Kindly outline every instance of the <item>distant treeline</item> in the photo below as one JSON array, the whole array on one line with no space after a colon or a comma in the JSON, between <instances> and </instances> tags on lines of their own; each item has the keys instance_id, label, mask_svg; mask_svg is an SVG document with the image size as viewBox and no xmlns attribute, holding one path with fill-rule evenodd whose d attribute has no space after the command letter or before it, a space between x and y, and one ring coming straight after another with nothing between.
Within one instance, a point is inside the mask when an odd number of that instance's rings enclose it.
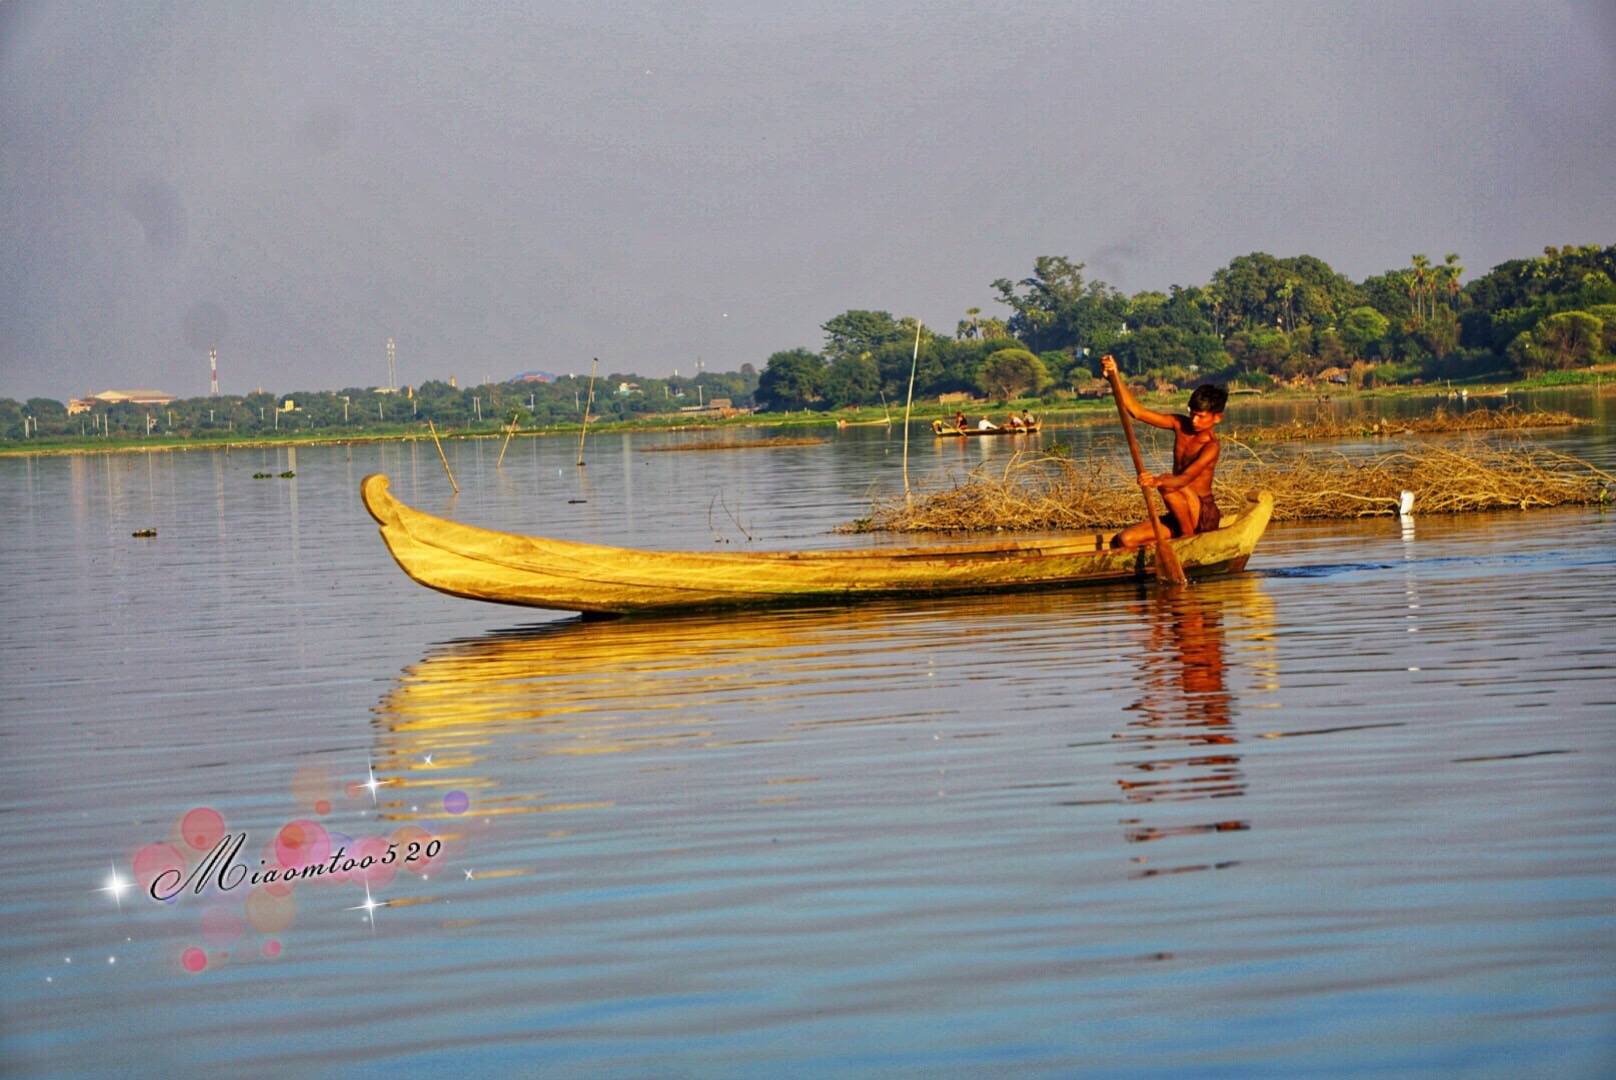
<instances>
[{"instance_id":1,"label":"distant treeline","mask_svg":"<svg viewBox=\"0 0 1616 1080\"><path fill-rule=\"evenodd\" d=\"M1563 372L1607 361L1616 349L1616 245L1546 248L1541 257L1508 261L1464 285L1458 255L1412 257L1411 264L1354 283L1311 255L1282 258L1260 253L1236 257L1205 285L1128 295L1084 275L1085 266L1054 255L1036 258L1032 277L992 282L1003 317L968 308L950 335L879 310L849 310L823 323L824 345L775 352L762 368L664 379L614 373L595 380L591 416L624 421L728 398L734 406L769 411L842 408L904 402L912 374L917 399L964 391L998 398L1068 398L1094 382L1101 354L1113 353L1129 376L1156 385L1237 379L1247 386L1306 381L1336 371L1385 383ZM579 421L591 380L567 375L547 383L496 383L461 389L435 380L397 392L360 388L176 400L165 407L106 403L70 416L62 401L0 399L0 438L164 435L223 438L271 433L389 434L426 427L493 430L514 420L527 427Z\"/></svg>"},{"instance_id":2,"label":"distant treeline","mask_svg":"<svg viewBox=\"0 0 1616 1080\"><path fill-rule=\"evenodd\" d=\"M0 435L13 439L23 437L25 425L30 438L140 437L144 435L217 440L267 435L344 435L359 438L426 431L430 420L439 432L496 431L515 422L523 429L580 422L591 393L589 377L561 376L550 382L494 383L461 389L436 380L394 391L369 388L178 399L166 404L98 403L91 409L70 415L62 402L37 397L22 403L0 398ZM615 374L594 380L590 419L629 420L702 406L714 399L750 402L759 377L749 364L740 373L702 373L694 378L650 379Z\"/></svg>"},{"instance_id":3,"label":"distant treeline","mask_svg":"<svg viewBox=\"0 0 1616 1080\"><path fill-rule=\"evenodd\" d=\"M979 308L968 308L951 337L922 328L911 318L895 318L885 311L847 311L824 324L826 342L818 352L801 347L769 357L756 396L762 408L837 407L903 398L914 361L916 394L929 396L965 390L1004 399L1033 395L1069 396L1097 378L1100 356L1111 352L1129 375L1159 384L1235 378L1251 387L1313 379L1333 369L1387 383L1496 374L1526 376L1587 366L1608 358L1616 342L1616 246L1548 248L1540 258L1509 261L1462 287L1459 255L1413 256L1411 264L1355 283L1312 256L1280 258L1260 253L1235 258L1206 284L1126 296L1103 282L1085 279L1083 264L1052 256L1037 258L1032 277L992 283L1008 317L984 317Z\"/></svg>"}]
</instances>

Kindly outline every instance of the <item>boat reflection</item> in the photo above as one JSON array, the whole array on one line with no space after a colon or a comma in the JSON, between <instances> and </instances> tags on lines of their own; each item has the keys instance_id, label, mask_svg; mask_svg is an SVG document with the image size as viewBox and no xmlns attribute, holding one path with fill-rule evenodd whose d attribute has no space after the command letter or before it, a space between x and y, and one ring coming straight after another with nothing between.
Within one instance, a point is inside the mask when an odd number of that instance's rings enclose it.
<instances>
[{"instance_id":1,"label":"boat reflection","mask_svg":"<svg viewBox=\"0 0 1616 1080\"><path fill-rule=\"evenodd\" d=\"M1255 578L1237 576L1210 586L1162 591L1134 605L1139 631L1138 697L1127 709L1134 716L1115 738L1129 749L1118 784L1126 803L1153 806L1152 817L1132 816L1122 819L1126 841L1139 845L1171 838L1249 830L1249 821L1235 814L1171 811L1163 805L1240 798L1247 791L1234 720L1234 697L1226 678L1227 624L1235 622L1239 636L1264 652L1271 650L1272 605ZM1225 868L1235 862L1195 860L1139 870L1136 877ZM1242 664L1260 674L1276 670L1272 664L1245 658ZM1138 854L1132 860L1143 867L1156 856ZM1274 687L1258 683L1257 693Z\"/></svg>"},{"instance_id":2,"label":"boat reflection","mask_svg":"<svg viewBox=\"0 0 1616 1080\"><path fill-rule=\"evenodd\" d=\"M1124 588L905 604L601 622L568 620L445 643L405 670L374 708L372 766L383 784L379 810L390 819L465 832L489 862L531 868L534 834L612 848L630 836L656 836L672 825L709 838L765 829L772 844L783 820L740 807L803 806L798 828L849 835L889 829L845 811L878 800L911 813L919 800L971 798L996 807L1003 794L1053 783L1106 788L1113 783L1116 746L1123 748L1121 795L1078 803L1098 808L1095 826L1109 832L1118 801L1133 807L1122 836L1143 875L1216 866L1176 838L1248 828L1238 814L1207 815L1208 801L1244 794L1229 653L1244 698L1259 698L1271 681L1270 605L1256 578L1235 576L1160 597ZM1070 734L1075 723L1099 735L1077 777L1049 774L1053 758L1031 765L1017 757ZM1127 727L1108 739L1114 706L1072 717L1072 705L1096 694L1126 706ZM1132 694L1116 700L1117 660L1137 671ZM478 833L519 815L548 815L496 837ZM441 808L452 795L464 810L451 826ZM1114 651L1119 625L1134 636L1120 659ZM997 708L1010 694L1019 708Z\"/></svg>"},{"instance_id":3,"label":"boat reflection","mask_svg":"<svg viewBox=\"0 0 1616 1080\"><path fill-rule=\"evenodd\" d=\"M529 763L557 755L614 755L661 751L657 760L593 773L594 783L624 784L649 769L679 769L692 751L803 739L805 732L843 724L917 724L955 713L952 702L938 701L936 667L963 649L978 657L1059 626L1092 598L1055 593L942 601L931 605L865 604L844 608L596 622L568 620L444 644L405 671L374 709L377 734L372 766L394 792L398 816L409 819L404 804L430 805L440 793L459 789L500 813L548 812L567 807L612 805L610 789L598 786L571 799L530 790L552 777L559 786L580 782L582 769L536 769ZM982 637L974 648L960 634L963 625ZM503 791L495 773L515 777Z\"/></svg>"}]
</instances>

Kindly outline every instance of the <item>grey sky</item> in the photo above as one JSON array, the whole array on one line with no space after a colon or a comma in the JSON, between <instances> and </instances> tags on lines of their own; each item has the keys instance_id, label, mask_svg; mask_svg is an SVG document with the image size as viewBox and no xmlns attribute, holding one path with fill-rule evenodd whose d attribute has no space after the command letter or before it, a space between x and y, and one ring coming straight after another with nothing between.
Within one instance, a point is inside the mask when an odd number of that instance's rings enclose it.
<instances>
[{"instance_id":1,"label":"grey sky","mask_svg":"<svg viewBox=\"0 0 1616 1080\"><path fill-rule=\"evenodd\" d=\"M968 306L1002 314L989 283L1028 276L1037 255L1067 255L1124 292L1203 282L1237 254L1316 255L1355 279L1407 264L1410 254L1459 252L1468 277L1552 243L1616 243L1616 8L1606 0L1571 2L1208 3L765 0L561 3L0 3L0 396L65 398L115 386L207 394L207 345L219 346L222 391L338 389L386 382L385 339L396 339L400 382L457 376L462 385L532 369L663 374L763 364L773 351L822 345L821 323L849 308L885 309L950 333Z\"/></svg>"}]
</instances>

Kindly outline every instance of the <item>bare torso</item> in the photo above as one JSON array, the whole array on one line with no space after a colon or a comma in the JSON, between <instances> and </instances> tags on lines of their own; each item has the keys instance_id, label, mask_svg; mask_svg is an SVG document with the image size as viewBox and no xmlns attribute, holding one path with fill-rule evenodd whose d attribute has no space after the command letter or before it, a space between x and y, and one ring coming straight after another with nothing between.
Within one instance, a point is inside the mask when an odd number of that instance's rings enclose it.
<instances>
[{"instance_id":1,"label":"bare torso","mask_svg":"<svg viewBox=\"0 0 1616 1080\"><path fill-rule=\"evenodd\" d=\"M1180 422L1174 427L1175 439L1173 473L1183 475L1204 455L1215 456L1218 448L1218 440L1212 431L1194 433L1187 418L1177 418ZM1198 472L1185 487L1203 498L1211 494L1213 472L1208 469Z\"/></svg>"}]
</instances>

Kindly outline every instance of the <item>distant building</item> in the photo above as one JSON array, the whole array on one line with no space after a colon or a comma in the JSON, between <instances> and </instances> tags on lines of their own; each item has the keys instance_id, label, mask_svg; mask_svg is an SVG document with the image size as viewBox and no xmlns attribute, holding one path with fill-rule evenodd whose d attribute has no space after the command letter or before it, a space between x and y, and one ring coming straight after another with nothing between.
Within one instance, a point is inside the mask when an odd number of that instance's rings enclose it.
<instances>
[{"instance_id":1,"label":"distant building","mask_svg":"<svg viewBox=\"0 0 1616 1080\"><path fill-rule=\"evenodd\" d=\"M516 383L548 383L554 381L559 377L552 373L540 371L529 371L518 375L510 379L509 382Z\"/></svg>"},{"instance_id":2,"label":"distant building","mask_svg":"<svg viewBox=\"0 0 1616 1080\"><path fill-rule=\"evenodd\" d=\"M71 399L67 410L69 415L92 410L98 404L104 405L123 404L166 406L178 398L174 395L157 390L141 389L132 390L110 390L92 394L84 398Z\"/></svg>"},{"instance_id":3,"label":"distant building","mask_svg":"<svg viewBox=\"0 0 1616 1080\"><path fill-rule=\"evenodd\" d=\"M734 408L731 398L714 398L703 404L682 406L678 410L679 414L686 415L715 416L723 418L732 418L737 416L750 414L751 410Z\"/></svg>"}]
</instances>

